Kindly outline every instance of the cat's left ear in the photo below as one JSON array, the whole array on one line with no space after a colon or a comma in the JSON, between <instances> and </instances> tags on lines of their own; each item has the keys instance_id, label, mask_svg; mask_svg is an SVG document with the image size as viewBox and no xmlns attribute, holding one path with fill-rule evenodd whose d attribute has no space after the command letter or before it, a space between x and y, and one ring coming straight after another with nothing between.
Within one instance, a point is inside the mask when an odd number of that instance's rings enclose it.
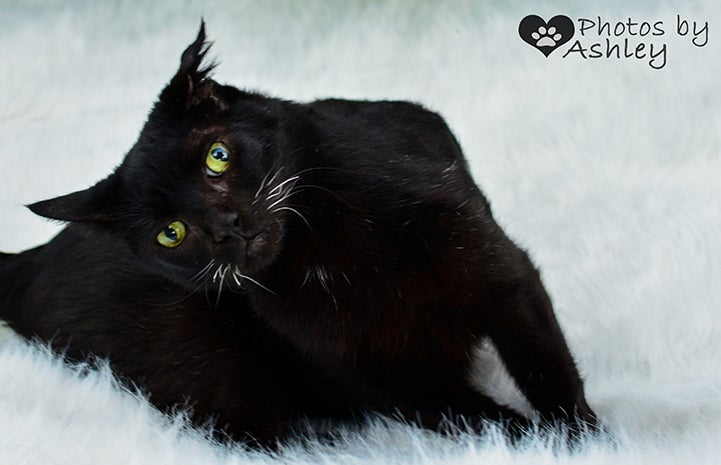
<instances>
[{"instance_id":1,"label":"cat's left ear","mask_svg":"<svg viewBox=\"0 0 721 465\"><path fill-rule=\"evenodd\" d=\"M180 67L175 75L161 93L159 101L166 106L172 106L173 111L184 111L207 95L208 87L215 86L207 78L215 66L215 63L203 63L211 44L206 43L205 24L201 19L201 25L196 40L186 48L181 57Z\"/></svg>"},{"instance_id":2,"label":"cat's left ear","mask_svg":"<svg viewBox=\"0 0 721 465\"><path fill-rule=\"evenodd\" d=\"M62 196L34 203L26 206L32 211L41 216L52 219L69 222L98 223L108 223L116 219L121 201L116 177L112 175L90 188Z\"/></svg>"}]
</instances>

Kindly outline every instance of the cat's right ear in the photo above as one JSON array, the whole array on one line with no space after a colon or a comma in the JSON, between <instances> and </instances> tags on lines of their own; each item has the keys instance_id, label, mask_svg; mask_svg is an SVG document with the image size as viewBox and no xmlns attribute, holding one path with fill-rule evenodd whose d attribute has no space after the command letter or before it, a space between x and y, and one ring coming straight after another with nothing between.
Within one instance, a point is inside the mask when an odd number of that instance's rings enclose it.
<instances>
[{"instance_id":1,"label":"cat's right ear","mask_svg":"<svg viewBox=\"0 0 721 465\"><path fill-rule=\"evenodd\" d=\"M215 66L214 62L205 65L204 61L210 46L206 41L204 20L202 20L196 40L186 48L181 57L180 67L175 75L161 93L159 100L161 104L173 107L173 111L182 111L187 109L193 101L193 97Z\"/></svg>"},{"instance_id":2,"label":"cat's right ear","mask_svg":"<svg viewBox=\"0 0 721 465\"><path fill-rule=\"evenodd\" d=\"M46 218L68 222L101 223L108 223L117 218L118 207L120 203L119 192L115 176L111 176L99 182L94 186L84 190L27 205L30 210L37 214Z\"/></svg>"}]
</instances>

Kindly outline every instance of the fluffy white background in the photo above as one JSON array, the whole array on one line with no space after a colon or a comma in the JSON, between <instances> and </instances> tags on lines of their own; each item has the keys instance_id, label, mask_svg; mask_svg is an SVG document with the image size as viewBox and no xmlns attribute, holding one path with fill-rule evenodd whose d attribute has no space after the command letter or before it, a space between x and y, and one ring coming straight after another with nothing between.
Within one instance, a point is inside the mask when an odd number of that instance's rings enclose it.
<instances>
[{"instance_id":1,"label":"fluffy white background","mask_svg":"<svg viewBox=\"0 0 721 465\"><path fill-rule=\"evenodd\" d=\"M87 187L108 174L134 141L155 96L176 69L180 52L195 36L201 14L215 43L212 54L221 60L216 79L300 101L325 96L419 100L444 115L464 146L475 176L490 199L499 222L533 254L542 271L568 339L586 379L588 399L618 439L615 445L595 443L575 454L555 453L540 441L519 451L487 437L443 438L391 424L374 427L334 449L289 449L281 456L285 463L520 463L637 464L718 463L721 452L721 89L721 11L716 0L666 2L661 6L647 2L505 2L259 2L237 1L189 2L56 2L0 0L0 183L1 251L16 252L47 241L59 228L24 211L22 204ZM217 444L154 411L144 400L117 387L109 373L68 368L44 350L32 348L0 328L0 464L207 464L268 463L272 458ZM546 59L518 38L519 19L530 13L613 20L663 20L667 34L654 42L668 44L667 66L658 72L639 60L588 60L560 57L569 44ZM709 44L701 49L674 35L676 14L710 23Z\"/></svg>"}]
</instances>

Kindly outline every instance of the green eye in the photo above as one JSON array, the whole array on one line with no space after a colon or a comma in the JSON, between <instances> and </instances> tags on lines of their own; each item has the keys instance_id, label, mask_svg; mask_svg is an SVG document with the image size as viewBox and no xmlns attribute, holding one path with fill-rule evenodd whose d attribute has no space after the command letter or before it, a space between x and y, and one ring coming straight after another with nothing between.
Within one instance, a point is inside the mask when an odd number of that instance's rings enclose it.
<instances>
[{"instance_id":1,"label":"green eye","mask_svg":"<svg viewBox=\"0 0 721 465\"><path fill-rule=\"evenodd\" d=\"M229 165L230 154L228 149L222 142L217 142L212 144L207 153L205 162L206 166L206 173L210 176L219 176L228 169Z\"/></svg>"},{"instance_id":2,"label":"green eye","mask_svg":"<svg viewBox=\"0 0 721 465\"><path fill-rule=\"evenodd\" d=\"M177 247L183 240L186 234L186 229L184 224L179 221L174 221L164 228L156 237L158 243L165 247L172 248Z\"/></svg>"}]
</instances>

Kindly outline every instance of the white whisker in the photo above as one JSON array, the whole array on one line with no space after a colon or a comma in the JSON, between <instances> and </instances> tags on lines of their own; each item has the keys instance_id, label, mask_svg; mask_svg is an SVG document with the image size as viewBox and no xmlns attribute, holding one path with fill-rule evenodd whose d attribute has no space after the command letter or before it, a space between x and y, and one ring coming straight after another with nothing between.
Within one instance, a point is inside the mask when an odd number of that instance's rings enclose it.
<instances>
[{"instance_id":1,"label":"white whisker","mask_svg":"<svg viewBox=\"0 0 721 465\"><path fill-rule=\"evenodd\" d=\"M260 193L263 189L265 186L265 184L271 172L269 171L264 177L261 182L259 187L254 196L254 200L258 198Z\"/></svg>"},{"instance_id":2,"label":"white whisker","mask_svg":"<svg viewBox=\"0 0 721 465\"><path fill-rule=\"evenodd\" d=\"M159 307L163 307L174 306L181 303L182 302L194 294L198 291L203 287L203 283L201 283L201 284L188 293L184 296L178 300L164 304L158 304L148 303L148 305L153 305Z\"/></svg>"},{"instance_id":3,"label":"white whisker","mask_svg":"<svg viewBox=\"0 0 721 465\"><path fill-rule=\"evenodd\" d=\"M231 274L236 284L239 288L243 289L243 286L239 279L239 277L234 270Z\"/></svg>"},{"instance_id":4,"label":"white whisker","mask_svg":"<svg viewBox=\"0 0 721 465\"><path fill-rule=\"evenodd\" d=\"M271 204L265 209L269 210L278 204L284 201L290 197L299 193L303 190L301 189L294 189L292 188L287 191L285 195Z\"/></svg>"},{"instance_id":5,"label":"white whisker","mask_svg":"<svg viewBox=\"0 0 721 465\"><path fill-rule=\"evenodd\" d=\"M295 181L299 179L299 176L293 176L280 183L271 190L266 197L266 200L269 200L274 197L278 195L281 195L282 191L282 187L286 184L290 182Z\"/></svg>"},{"instance_id":6,"label":"white whisker","mask_svg":"<svg viewBox=\"0 0 721 465\"><path fill-rule=\"evenodd\" d=\"M277 293L276 293L249 276L242 274L237 266L236 266L234 270L234 277L236 274L238 278L245 279L255 284L270 293L277 296Z\"/></svg>"},{"instance_id":7,"label":"white whisker","mask_svg":"<svg viewBox=\"0 0 721 465\"><path fill-rule=\"evenodd\" d=\"M314 232L313 229L308 221L299 211L294 208L287 206L276 207L272 212L274 213L278 211L285 210L291 211L300 217L306 225L311 231L312 232Z\"/></svg>"},{"instance_id":8,"label":"white whisker","mask_svg":"<svg viewBox=\"0 0 721 465\"><path fill-rule=\"evenodd\" d=\"M191 281L201 281L208 273L215 262L215 260L211 258L211 261L197 273L191 278Z\"/></svg>"},{"instance_id":9,"label":"white whisker","mask_svg":"<svg viewBox=\"0 0 721 465\"><path fill-rule=\"evenodd\" d=\"M280 167L268 182L267 185L272 185L272 184L276 177L280 174L283 169L283 167Z\"/></svg>"},{"instance_id":10,"label":"white whisker","mask_svg":"<svg viewBox=\"0 0 721 465\"><path fill-rule=\"evenodd\" d=\"M220 264L214 273L213 276L212 280L213 284L214 284L220 275L222 270L223 266L224 265Z\"/></svg>"},{"instance_id":11,"label":"white whisker","mask_svg":"<svg viewBox=\"0 0 721 465\"><path fill-rule=\"evenodd\" d=\"M227 264L224 268L222 264L219 268L219 272L222 268L222 270L220 273L220 282L218 288L218 292L216 300L216 307L218 306L222 293L225 278L231 266L230 264Z\"/></svg>"}]
</instances>

